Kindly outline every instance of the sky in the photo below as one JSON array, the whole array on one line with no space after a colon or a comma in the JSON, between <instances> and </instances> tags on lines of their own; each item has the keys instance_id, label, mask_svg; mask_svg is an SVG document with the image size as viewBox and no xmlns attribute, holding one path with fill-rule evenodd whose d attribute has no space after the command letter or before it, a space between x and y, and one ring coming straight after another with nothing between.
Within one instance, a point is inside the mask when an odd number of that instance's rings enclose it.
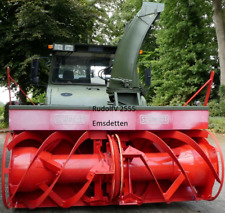
<instances>
[{"instance_id":1,"label":"sky","mask_svg":"<svg viewBox=\"0 0 225 213\"><path fill-rule=\"evenodd\" d=\"M7 88L5 87L0 87L0 102L4 103L4 104L8 102L9 102L9 93ZM12 92L11 94L12 100L16 100L15 93Z\"/></svg>"}]
</instances>

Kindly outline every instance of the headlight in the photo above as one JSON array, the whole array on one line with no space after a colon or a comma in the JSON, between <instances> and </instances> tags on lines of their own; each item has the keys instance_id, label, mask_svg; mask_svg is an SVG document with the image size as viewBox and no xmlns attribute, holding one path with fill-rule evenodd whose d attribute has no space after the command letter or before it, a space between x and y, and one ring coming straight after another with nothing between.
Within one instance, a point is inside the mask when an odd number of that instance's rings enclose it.
<instances>
[{"instance_id":1,"label":"headlight","mask_svg":"<svg viewBox=\"0 0 225 213\"><path fill-rule=\"evenodd\" d=\"M67 51L72 52L74 51L74 45L64 44L55 44L57 43L53 44L53 48L52 45L49 45L48 46L49 49L53 49L55 51L65 51L69 52ZM49 47L51 46L51 48Z\"/></svg>"}]
</instances>

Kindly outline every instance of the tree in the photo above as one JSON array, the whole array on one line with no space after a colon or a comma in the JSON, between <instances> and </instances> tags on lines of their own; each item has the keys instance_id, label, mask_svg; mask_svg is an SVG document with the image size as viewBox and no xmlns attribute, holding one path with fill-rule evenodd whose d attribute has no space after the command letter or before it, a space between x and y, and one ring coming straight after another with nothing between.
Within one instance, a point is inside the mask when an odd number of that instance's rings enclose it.
<instances>
[{"instance_id":1,"label":"tree","mask_svg":"<svg viewBox=\"0 0 225 213\"><path fill-rule=\"evenodd\" d=\"M111 11L112 15L108 21L107 24L108 32L107 30L108 38L108 43L116 45L118 44L123 34L126 27L129 23L134 17L137 13L141 7L142 3L142 1L138 0L117 0L119 1L114 1L111 5Z\"/></svg>"},{"instance_id":2,"label":"tree","mask_svg":"<svg viewBox=\"0 0 225 213\"><path fill-rule=\"evenodd\" d=\"M218 45L218 50L220 69L220 82L221 86L220 91L220 95L221 101L225 101L225 33L224 16L222 7L222 3L225 3L220 0L213 0L214 15L213 17L215 25L216 32Z\"/></svg>"},{"instance_id":3,"label":"tree","mask_svg":"<svg viewBox=\"0 0 225 213\"><path fill-rule=\"evenodd\" d=\"M204 0L191 1L179 0L169 1L171 0L165 0L165 9L160 18L160 29L157 33L157 42L159 46L159 53L160 59L152 63L152 84L155 97L152 98L152 103L156 105L177 105L185 103L194 93L208 78L212 62L211 58L215 55L214 51L213 30L211 26L212 15L210 1Z\"/></svg>"},{"instance_id":4,"label":"tree","mask_svg":"<svg viewBox=\"0 0 225 213\"><path fill-rule=\"evenodd\" d=\"M0 78L0 84L4 86L7 82L6 77L6 67L10 65L12 76L22 88L26 92L33 88L29 81L30 63L33 58L39 56L49 56L47 45L55 42L84 43L91 42L94 37L92 37L96 27L95 20L102 16L104 16L103 11L96 7L96 1L82 0L51 0L47 1L27 0L28 1L18 0L13 1L9 0L4 0L0 2L0 49L1 53L0 64L1 69ZM47 82L48 70L45 66L40 74L45 83ZM23 98L21 102L26 102ZM39 90L43 90L41 87Z\"/></svg>"},{"instance_id":5,"label":"tree","mask_svg":"<svg viewBox=\"0 0 225 213\"><path fill-rule=\"evenodd\" d=\"M222 7L222 1L220 0L213 0L213 4L214 12L213 18L215 25L216 32L218 44L218 51L220 67L220 75L221 85L225 85L225 48L225 29L223 12Z\"/></svg>"}]
</instances>

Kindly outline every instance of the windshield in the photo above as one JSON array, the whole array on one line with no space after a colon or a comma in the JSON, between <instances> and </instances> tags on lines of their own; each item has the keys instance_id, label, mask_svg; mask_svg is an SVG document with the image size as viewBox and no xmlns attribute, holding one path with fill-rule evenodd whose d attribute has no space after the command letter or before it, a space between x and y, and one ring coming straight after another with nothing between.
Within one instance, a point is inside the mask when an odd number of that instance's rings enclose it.
<instances>
[{"instance_id":1,"label":"windshield","mask_svg":"<svg viewBox=\"0 0 225 213\"><path fill-rule=\"evenodd\" d=\"M96 84L105 85L109 80L111 76L111 71L113 55L107 54L85 53L74 53L70 55L55 55L53 59L53 68L52 83L63 84Z\"/></svg>"}]
</instances>

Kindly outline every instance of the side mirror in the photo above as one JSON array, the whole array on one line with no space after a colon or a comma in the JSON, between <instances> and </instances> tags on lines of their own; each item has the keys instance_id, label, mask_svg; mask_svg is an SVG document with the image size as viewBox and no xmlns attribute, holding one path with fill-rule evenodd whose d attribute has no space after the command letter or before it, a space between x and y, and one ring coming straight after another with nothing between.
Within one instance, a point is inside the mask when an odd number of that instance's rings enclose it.
<instances>
[{"instance_id":1,"label":"side mirror","mask_svg":"<svg viewBox=\"0 0 225 213\"><path fill-rule=\"evenodd\" d=\"M151 85L151 69L149 68L145 68L144 73L145 71L145 84L149 86Z\"/></svg>"},{"instance_id":2,"label":"side mirror","mask_svg":"<svg viewBox=\"0 0 225 213\"><path fill-rule=\"evenodd\" d=\"M38 84L39 80L38 72L39 68L39 59L33 59L31 65L31 82L34 84Z\"/></svg>"}]
</instances>

